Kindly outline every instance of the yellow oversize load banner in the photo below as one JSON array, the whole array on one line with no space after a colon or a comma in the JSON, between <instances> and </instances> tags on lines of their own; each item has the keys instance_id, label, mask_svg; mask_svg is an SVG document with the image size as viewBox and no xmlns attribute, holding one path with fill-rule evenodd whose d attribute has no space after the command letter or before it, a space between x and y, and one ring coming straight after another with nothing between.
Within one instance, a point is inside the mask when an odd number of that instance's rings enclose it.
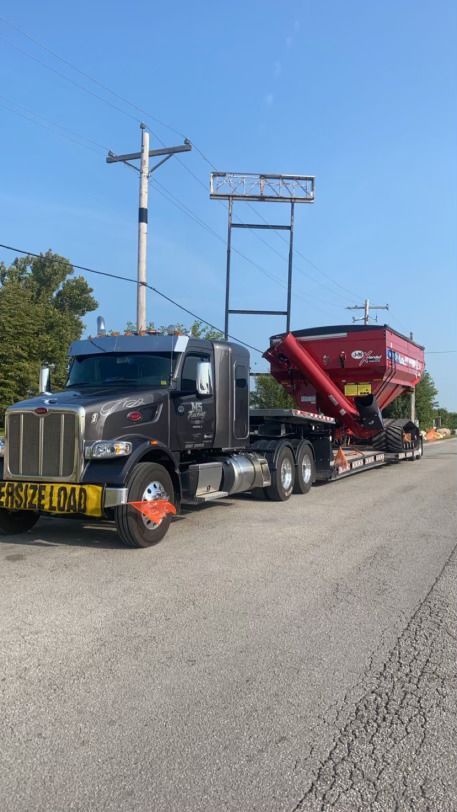
<instances>
[{"instance_id":1,"label":"yellow oversize load banner","mask_svg":"<svg viewBox=\"0 0 457 812\"><path fill-rule=\"evenodd\" d=\"M63 515L80 514L97 517L102 516L102 501L103 487L96 485L77 485L57 483L36 483L30 482L0 481L0 508L11 510L31 510Z\"/></svg>"}]
</instances>

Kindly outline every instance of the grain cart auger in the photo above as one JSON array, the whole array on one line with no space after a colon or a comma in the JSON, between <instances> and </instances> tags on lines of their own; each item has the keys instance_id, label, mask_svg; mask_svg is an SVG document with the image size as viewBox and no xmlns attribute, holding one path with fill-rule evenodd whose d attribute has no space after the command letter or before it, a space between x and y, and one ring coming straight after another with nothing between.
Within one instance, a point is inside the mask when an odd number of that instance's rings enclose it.
<instances>
[{"instance_id":1,"label":"grain cart auger","mask_svg":"<svg viewBox=\"0 0 457 812\"><path fill-rule=\"evenodd\" d=\"M411 419L383 420L381 411L401 394L412 390L420 380L424 369L424 348L386 325L351 325L314 328L273 336L270 340L270 347L265 354L271 365L271 373L295 400L299 408L333 417L337 425L335 439L339 442L353 442L372 445L377 450L395 453L420 446L419 428Z\"/></svg>"}]
</instances>

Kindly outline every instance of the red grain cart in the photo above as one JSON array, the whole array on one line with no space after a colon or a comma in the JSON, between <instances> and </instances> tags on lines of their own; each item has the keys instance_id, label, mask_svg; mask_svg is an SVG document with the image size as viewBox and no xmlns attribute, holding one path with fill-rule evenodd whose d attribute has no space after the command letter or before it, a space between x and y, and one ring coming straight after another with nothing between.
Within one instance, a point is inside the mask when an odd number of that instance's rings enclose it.
<instances>
[{"instance_id":1,"label":"red grain cart","mask_svg":"<svg viewBox=\"0 0 457 812\"><path fill-rule=\"evenodd\" d=\"M322 413L335 418L338 427L337 436L341 439L348 436L360 441L372 441L375 447L389 451L400 451L400 446L404 448L419 445L419 428L411 421L383 421L381 411L401 394L414 388L420 380L424 370L424 348L387 325L344 325L312 328L274 336L270 340L270 348L264 355L270 362L272 375L294 398L299 408L318 414Z\"/></svg>"}]
</instances>

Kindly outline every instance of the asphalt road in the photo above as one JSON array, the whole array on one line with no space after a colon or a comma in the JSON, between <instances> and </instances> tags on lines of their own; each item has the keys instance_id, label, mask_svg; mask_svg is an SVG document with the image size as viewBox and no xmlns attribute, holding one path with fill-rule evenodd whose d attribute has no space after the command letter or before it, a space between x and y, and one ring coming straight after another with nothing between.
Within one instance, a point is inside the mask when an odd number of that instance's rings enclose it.
<instances>
[{"instance_id":1,"label":"asphalt road","mask_svg":"<svg viewBox=\"0 0 457 812\"><path fill-rule=\"evenodd\" d=\"M167 538L153 550L123 549L111 527L43 519L29 534L0 540L0 807L3 812L45 810L142 810L315 811L457 810L457 566L456 512L457 440L428 447L423 461L379 469L318 488L283 505L240 498L194 510L175 522Z\"/></svg>"}]
</instances>

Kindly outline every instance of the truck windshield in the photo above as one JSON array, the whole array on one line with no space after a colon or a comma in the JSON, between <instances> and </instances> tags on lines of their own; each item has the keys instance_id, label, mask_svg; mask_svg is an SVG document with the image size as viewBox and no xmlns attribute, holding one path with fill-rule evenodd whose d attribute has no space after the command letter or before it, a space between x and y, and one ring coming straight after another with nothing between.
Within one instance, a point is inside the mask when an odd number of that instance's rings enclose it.
<instances>
[{"instance_id":1,"label":"truck windshield","mask_svg":"<svg viewBox=\"0 0 457 812\"><path fill-rule=\"evenodd\" d=\"M176 365L178 353L106 353L104 354L75 357L71 363L66 387L86 387L115 386L121 384L127 384L132 387L145 387L164 388L168 387Z\"/></svg>"}]
</instances>

